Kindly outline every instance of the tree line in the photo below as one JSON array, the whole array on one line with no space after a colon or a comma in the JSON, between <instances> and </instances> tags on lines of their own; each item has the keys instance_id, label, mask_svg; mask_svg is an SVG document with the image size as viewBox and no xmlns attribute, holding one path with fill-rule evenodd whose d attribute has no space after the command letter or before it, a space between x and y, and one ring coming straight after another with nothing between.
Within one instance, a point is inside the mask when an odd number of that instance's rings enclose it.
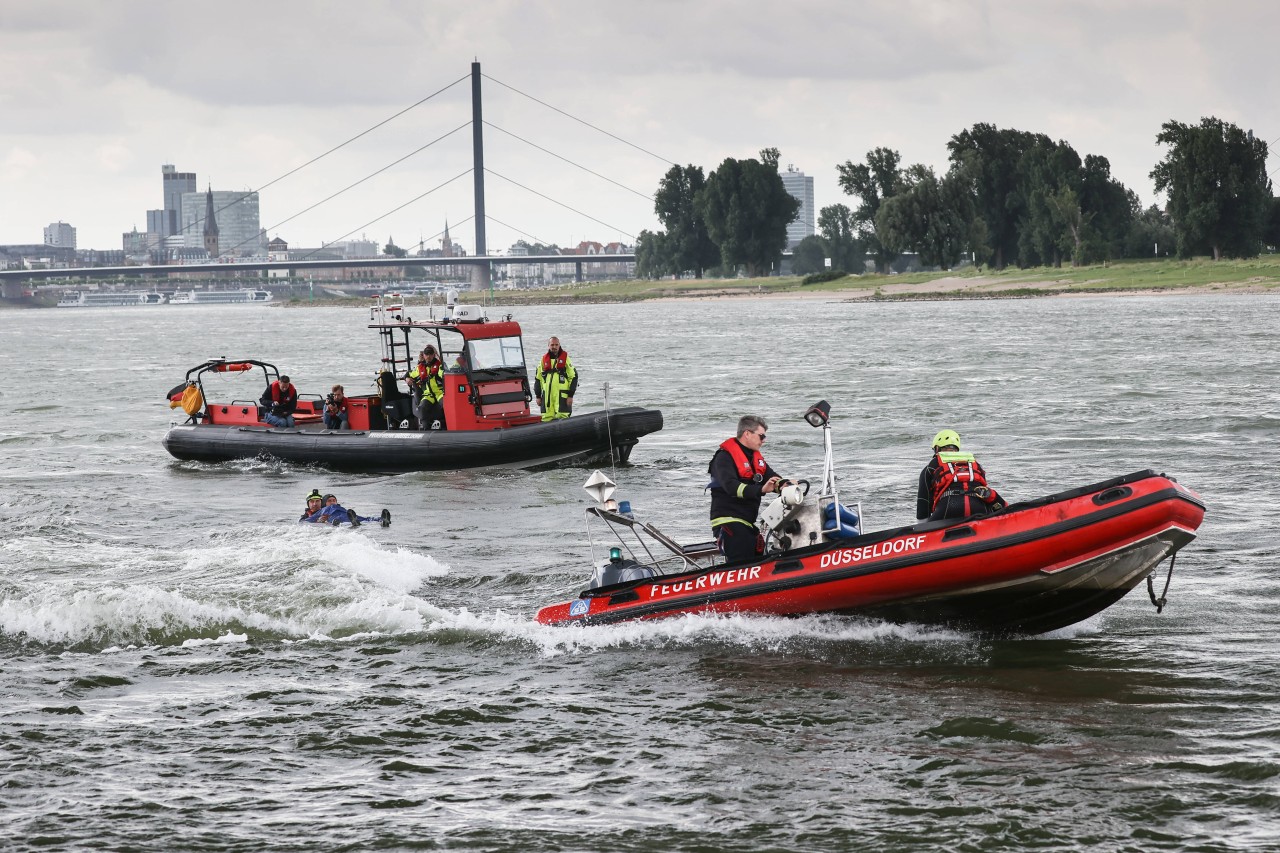
<instances>
[{"instance_id":1,"label":"tree line","mask_svg":"<svg viewBox=\"0 0 1280 853\"><path fill-rule=\"evenodd\" d=\"M1090 153L1082 158L1070 144L1043 135L980 123L950 137L948 170L940 176L926 164L903 165L898 151L881 147L868 152L863 162L847 161L837 166L839 186L855 203L830 205L819 210L816 236L808 237L793 249L792 267L799 275L822 270L829 258L832 269L860 273L868 260L885 273L906 253L915 253L924 266L950 269L963 259L994 268L1076 265L1152 255L1251 257L1280 243L1280 199L1274 198L1266 167L1268 144L1228 122L1208 116L1196 126L1168 120L1155 139L1167 152L1150 173L1157 191L1166 194L1167 205L1142 208L1138 196L1111 175L1108 158ZM750 276L766 274L779 262L800 203L785 191L778 170L779 150L765 148L757 159L726 159L707 176L699 166L673 166L661 179L653 201L662 230L641 232L636 242L637 276L732 275L741 267Z\"/></svg>"}]
</instances>

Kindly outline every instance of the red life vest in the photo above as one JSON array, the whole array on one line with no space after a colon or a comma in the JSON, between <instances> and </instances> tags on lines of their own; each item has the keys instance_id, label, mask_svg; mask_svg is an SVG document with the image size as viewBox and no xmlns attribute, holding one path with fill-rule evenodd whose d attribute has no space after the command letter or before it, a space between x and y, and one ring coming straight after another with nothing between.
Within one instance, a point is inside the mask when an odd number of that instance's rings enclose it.
<instances>
[{"instance_id":1,"label":"red life vest","mask_svg":"<svg viewBox=\"0 0 1280 853\"><path fill-rule=\"evenodd\" d=\"M735 463L739 477L750 481L757 473L762 476L768 467L763 455L758 451L754 451L754 469L743 447L736 439L731 438L725 440L719 447L728 453Z\"/></svg>"},{"instance_id":2,"label":"red life vest","mask_svg":"<svg viewBox=\"0 0 1280 853\"><path fill-rule=\"evenodd\" d=\"M943 494L950 490L958 490L967 494L978 486L988 486L983 470L972 454L953 452L939 452L935 457L938 464L932 494L932 507L936 508Z\"/></svg>"},{"instance_id":3,"label":"red life vest","mask_svg":"<svg viewBox=\"0 0 1280 853\"><path fill-rule=\"evenodd\" d=\"M541 363L541 369L544 375L554 370L564 372L567 368L567 362L568 356L567 352L562 348L553 363L549 351L543 355Z\"/></svg>"},{"instance_id":4,"label":"red life vest","mask_svg":"<svg viewBox=\"0 0 1280 853\"><path fill-rule=\"evenodd\" d=\"M290 384L288 393L283 393L278 380L273 382L270 387L271 397L274 403L281 403L295 401L297 398L297 393L296 386Z\"/></svg>"}]
</instances>

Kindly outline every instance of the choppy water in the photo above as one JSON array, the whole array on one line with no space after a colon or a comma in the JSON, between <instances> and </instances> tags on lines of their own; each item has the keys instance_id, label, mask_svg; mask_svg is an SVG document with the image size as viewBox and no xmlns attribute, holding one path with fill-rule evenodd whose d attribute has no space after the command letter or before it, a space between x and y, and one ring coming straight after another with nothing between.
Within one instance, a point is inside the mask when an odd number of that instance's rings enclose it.
<instances>
[{"instance_id":1,"label":"choppy water","mask_svg":"<svg viewBox=\"0 0 1280 853\"><path fill-rule=\"evenodd\" d=\"M1092 621L1046 637L1011 641L853 620L702 618L589 629L537 627L535 609L576 592L589 570L583 520L585 470L351 476L266 462L202 465L172 461L158 443L171 418L162 397L188 367L212 355L274 359L308 392L341 380L352 394L368 389L378 353L364 310L243 307L96 309L0 313L0 736L3 849L236 850L1272 850L1280 848L1280 661L1273 449L1280 422L1275 296L1068 299L880 305L757 300L520 310L532 354L557 333L583 373L578 409L598 409L605 380L612 404L662 407L667 427L642 441L616 480L637 511L683 540L706 539L705 462L745 410L770 418L769 460L787 475L819 476L822 436L798 418L819 397L833 403L837 462L846 496L861 499L870 529L910 522L917 474L938 427L958 428L1008 499L1027 498L1152 466L1199 490L1210 508L1200 538L1179 556L1167 610L1158 616L1140 589ZM391 508L391 529L311 530L292 524L309 489L333 490L364 514Z\"/></svg>"}]
</instances>

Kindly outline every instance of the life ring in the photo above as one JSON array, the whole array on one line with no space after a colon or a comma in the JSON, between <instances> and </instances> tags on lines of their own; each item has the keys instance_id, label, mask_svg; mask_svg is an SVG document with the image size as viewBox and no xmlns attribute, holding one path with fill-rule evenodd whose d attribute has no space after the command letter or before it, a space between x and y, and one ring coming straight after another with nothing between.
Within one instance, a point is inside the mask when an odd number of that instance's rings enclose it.
<instances>
[{"instance_id":1,"label":"life ring","mask_svg":"<svg viewBox=\"0 0 1280 853\"><path fill-rule=\"evenodd\" d=\"M251 370L253 365L247 362L239 363L223 363L218 365L213 368L215 372L241 372Z\"/></svg>"}]
</instances>

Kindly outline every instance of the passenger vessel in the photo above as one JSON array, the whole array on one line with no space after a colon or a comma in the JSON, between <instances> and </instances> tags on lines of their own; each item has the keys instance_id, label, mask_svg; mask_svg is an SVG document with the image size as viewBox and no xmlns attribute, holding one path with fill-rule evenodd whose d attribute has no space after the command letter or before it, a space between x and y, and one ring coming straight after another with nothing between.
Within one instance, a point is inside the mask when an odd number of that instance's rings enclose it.
<instances>
[{"instance_id":1,"label":"passenger vessel","mask_svg":"<svg viewBox=\"0 0 1280 853\"><path fill-rule=\"evenodd\" d=\"M266 303L272 302L273 296L270 290L239 289L235 290L221 290L199 291L195 290L175 292L168 302L175 305L216 304Z\"/></svg>"},{"instance_id":2,"label":"passenger vessel","mask_svg":"<svg viewBox=\"0 0 1280 853\"><path fill-rule=\"evenodd\" d=\"M156 292L120 291L72 291L65 294L57 303L57 307L112 307L165 304L166 295Z\"/></svg>"}]
</instances>

